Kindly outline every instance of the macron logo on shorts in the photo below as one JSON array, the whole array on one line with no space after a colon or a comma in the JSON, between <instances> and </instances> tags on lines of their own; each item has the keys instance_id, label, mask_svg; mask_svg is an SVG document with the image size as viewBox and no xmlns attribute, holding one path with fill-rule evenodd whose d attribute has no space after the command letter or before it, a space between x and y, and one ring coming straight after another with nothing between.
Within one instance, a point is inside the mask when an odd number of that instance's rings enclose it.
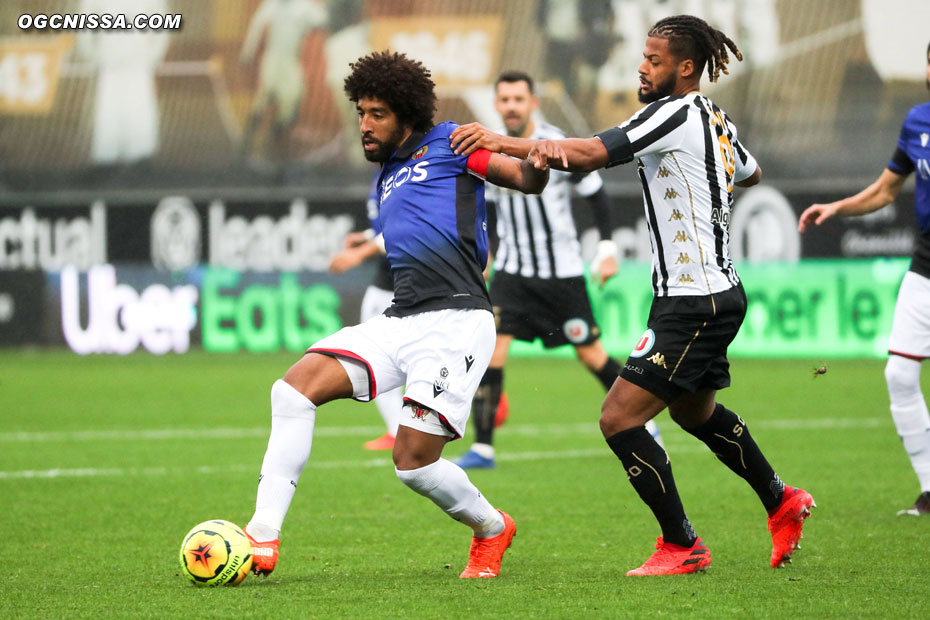
<instances>
[{"instance_id":1,"label":"macron logo on shorts","mask_svg":"<svg viewBox=\"0 0 930 620\"><path fill-rule=\"evenodd\" d=\"M438 397L442 393L449 387L447 378L448 380L449 370L444 366L440 369L439 376L434 380L433 389L434 398Z\"/></svg>"}]
</instances>

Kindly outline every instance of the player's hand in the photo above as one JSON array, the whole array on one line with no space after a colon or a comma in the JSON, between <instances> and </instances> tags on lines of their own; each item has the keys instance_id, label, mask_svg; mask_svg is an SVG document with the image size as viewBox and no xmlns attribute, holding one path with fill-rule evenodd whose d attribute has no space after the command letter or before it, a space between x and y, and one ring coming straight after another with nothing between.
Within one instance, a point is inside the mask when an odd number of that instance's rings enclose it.
<instances>
[{"instance_id":1,"label":"player's hand","mask_svg":"<svg viewBox=\"0 0 930 620\"><path fill-rule=\"evenodd\" d=\"M619 271L617 255L617 245L611 240L603 240L598 243L597 251L591 265L591 276L601 289L611 277L616 275Z\"/></svg>"},{"instance_id":2,"label":"player's hand","mask_svg":"<svg viewBox=\"0 0 930 620\"><path fill-rule=\"evenodd\" d=\"M542 170L547 170L551 161L560 161L564 169L568 166L567 156L563 148L559 145L557 141L549 140L540 140L535 142L527 156L527 160L536 168Z\"/></svg>"},{"instance_id":3,"label":"player's hand","mask_svg":"<svg viewBox=\"0 0 930 620\"><path fill-rule=\"evenodd\" d=\"M450 138L453 151L458 155L469 155L479 149L486 149L490 151L500 153L503 147L501 140L502 136L491 131L479 123L476 122L460 126L451 133Z\"/></svg>"},{"instance_id":4,"label":"player's hand","mask_svg":"<svg viewBox=\"0 0 930 620\"><path fill-rule=\"evenodd\" d=\"M371 239L371 235L366 231L358 231L356 232L351 232L347 234L344 240L344 248L348 249L356 247L365 243Z\"/></svg>"},{"instance_id":5,"label":"player's hand","mask_svg":"<svg viewBox=\"0 0 930 620\"><path fill-rule=\"evenodd\" d=\"M601 262L596 273L594 274L599 287L602 288L607 281L618 273L619 269L616 257L608 257Z\"/></svg>"},{"instance_id":6,"label":"player's hand","mask_svg":"<svg viewBox=\"0 0 930 620\"><path fill-rule=\"evenodd\" d=\"M336 274L340 274L359 265L364 259L363 253L359 251L358 246L345 250L335 255L331 260L329 267L330 272Z\"/></svg>"},{"instance_id":7,"label":"player's hand","mask_svg":"<svg viewBox=\"0 0 930 620\"><path fill-rule=\"evenodd\" d=\"M833 202L829 204L814 204L807 208L801 215L799 219L798 228L799 232L804 233L809 226L814 225L818 226L829 219L833 217L836 213L837 208Z\"/></svg>"}]
</instances>

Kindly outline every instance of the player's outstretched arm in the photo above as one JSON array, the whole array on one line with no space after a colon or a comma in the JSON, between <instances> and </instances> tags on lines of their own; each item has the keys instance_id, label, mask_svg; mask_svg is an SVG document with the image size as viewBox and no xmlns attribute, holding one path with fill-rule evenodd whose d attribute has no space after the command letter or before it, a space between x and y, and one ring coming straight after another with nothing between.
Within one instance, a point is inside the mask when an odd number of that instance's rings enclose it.
<instances>
[{"instance_id":1,"label":"player's outstretched arm","mask_svg":"<svg viewBox=\"0 0 930 620\"><path fill-rule=\"evenodd\" d=\"M831 203L821 204L813 204L802 213L799 219L798 230L803 233L810 226L814 225L818 226L835 216L850 216L866 214L877 210L889 204L898 196L906 178L886 168L876 181L855 195Z\"/></svg>"},{"instance_id":2,"label":"player's outstretched arm","mask_svg":"<svg viewBox=\"0 0 930 620\"><path fill-rule=\"evenodd\" d=\"M488 162L486 177L488 181L496 185L529 194L537 194L542 192L548 182L549 175L548 166L535 165L526 159L518 159L497 153L491 153Z\"/></svg>"},{"instance_id":3,"label":"player's outstretched arm","mask_svg":"<svg viewBox=\"0 0 930 620\"><path fill-rule=\"evenodd\" d=\"M491 131L477 122L457 127L450 136L453 150L458 154L469 155L479 149L483 148L496 153L502 153L520 159L530 157L537 167L548 166L574 172L589 172L606 166L608 162L608 154L606 148L599 138L580 139L574 138L554 141L550 140L540 141L501 135ZM536 152L532 155L535 146Z\"/></svg>"},{"instance_id":4,"label":"player's outstretched arm","mask_svg":"<svg viewBox=\"0 0 930 620\"><path fill-rule=\"evenodd\" d=\"M335 255L331 260L329 268L331 273L339 274L344 272L357 266L369 258L382 253L382 248L371 236L364 233L351 233L345 240L345 249L341 252Z\"/></svg>"}]
</instances>

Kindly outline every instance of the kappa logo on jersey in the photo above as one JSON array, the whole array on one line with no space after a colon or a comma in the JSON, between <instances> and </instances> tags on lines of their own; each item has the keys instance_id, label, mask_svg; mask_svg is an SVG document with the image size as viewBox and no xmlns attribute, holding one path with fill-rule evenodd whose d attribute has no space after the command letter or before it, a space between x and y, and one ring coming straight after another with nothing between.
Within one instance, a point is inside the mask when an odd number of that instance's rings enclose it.
<instances>
[{"instance_id":1,"label":"kappa logo on jersey","mask_svg":"<svg viewBox=\"0 0 930 620\"><path fill-rule=\"evenodd\" d=\"M381 185L381 200L382 204L386 200L393 190L398 188L407 182L420 182L427 179L429 161L422 161L412 166L405 166L401 168L396 172L382 180Z\"/></svg>"},{"instance_id":2,"label":"kappa logo on jersey","mask_svg":"<svg viewBox=\"0 0 930 620\"><path fill-rule=\"evenodd\" d=\"M668 221L678 221L684 219L685 219L685 217L678 209L674 209L671 215L670 216Z\"/></svg>"},{"instance_id":3,"label":"kappa logo on jersey","mask_svg":"<svg viewBox=\"0 0 930 620\"><path fill-rule=\"evenodd\" d=\"M647 329L643 334L636 346L630 354L630 357L642 357L651 350L655 342L655 332L651 329Z\"/></svg>"},{"instance_id":4,"label":"kappa logo on jersey","mask_svg":"<svg viewBox=\"0 0 930 620\"><path fill-rule=\"evenodd\" d=\"M469 372L475 360L473 355L466 355L465 358L466 369L466 373Z\"/></svg>"},{"instance_id":5,"label":"kappa logo on jersey","mask_svg":"<svg viewBox=\"0 0 930 620\"><path fill-rule=\"evenodd\" d=\"M587 323L581 318L573 318L566 321L563 326L563 331L567 339L570 343L577 344L584 342L587 338L590 332L590 329Z\"/></svg>"},{"instance_id":6,"label":"kappa logo on jersey","mask_svg":"<svg viewBox=\"0 0 930 620\"><path fill-rule=\"evenodd\" d=\"M423 157L427 152L428 151L428 147L429 146L425 145L419 149L413 154L412 159L419 159Z\"/></svg>"},{"instance_id":7,"label":"kappa logo on jersey","mask_svg":"<svg viewBox=\"0 0 930 620\"><path fill-rule=\"evenodd\" d=\"M434 380L433 387L434 399L449 388L449 384L447 380L449 374L448 370L444 365L439 372L439 376Z\"/></svg>"},{"instance_id":8,"label":"kappa logo on jersey","mask_svg":"<svg viewBox=\"0 0 930 620\"><path fill-rule=\"evenodd\" d=\"M671 173L668 169L663 166L661 166L658 171L656 175L660 178L663 178L667 177L671 175Z\"/></svg>"},{"instance_id":9,"label":"kappa logo on jersey","mask_svg":"<svg viewBox=\"0 0 930 620\"><path fill-rule=\"evenodd\" d=\"M664 197L665 200L674 199L680 197L680 195L675 189L671 188L667 188Z\"/></svg>"},{"instance_id":10,"label":"kappa logo on jersey","mask_svg":"<svg viewBox=\"0 0 930 620\"><path fill-rule=\"evenodd\" d=\"M688 264L694 262L687 253L680 253L679 256L675 262L677 264Z\"/></svg>"},{"instance_id":11,"label":"kappa logo on jersey","mask_svg":"<svg viewBox=\"0 0 930 620\"><path fill-rule=\"evenodd\" d=\"M678 281L679 284L693 284L694 280L691 275L685 273L680 275Z\"/></svg>"},{"instance_id":12,"label":"kappa logo on jersey","mask_svg":"<svg viewBox=\"0 0 930 620\"><path fill-rule=\"evenodd\" d=\"M680 243L685 242L689 240L687 233L683 230L678 230L673 240L674 243Z\"/></svg>"}]
</instances>

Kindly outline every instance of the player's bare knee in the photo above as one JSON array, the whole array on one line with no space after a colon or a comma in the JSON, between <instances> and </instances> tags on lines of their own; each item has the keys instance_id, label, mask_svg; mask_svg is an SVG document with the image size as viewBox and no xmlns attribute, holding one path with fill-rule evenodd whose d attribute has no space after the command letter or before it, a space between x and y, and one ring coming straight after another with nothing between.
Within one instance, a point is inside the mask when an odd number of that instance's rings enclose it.
<instances>
[{"instance_id":1,"label":"player's bare knee","mask_svg":"<svg viewBox=\"0 0 930 620\"><path fill-rule=\"evenodd\" d=\"M410 448L405 448L396 443L392 453L392 459L396 470L400 471L409 470L413 470L428 464L424 462L423 455Z\"/></svg>"},{"instance_id":2,"label":"player's bare knee","mask_svg":"<svg viewBox=\"0 0 930 620\"><path fill-rule=\"evenodd\" d=\"M392 454L394 464L397 471L408 471L425 467L439 460L447 438L417 431L401 424L398 431Z\"/></svg>"},{"instance_id":3,"label":"player's bare knee","mask_svg":"<svg viewBox=\"0 0 930 620\"><path fill-rule=\"evenodd\" d=\"M336 399L351 397L353 393L353 387L344 368L337 358L327 355L316 353L308 353L290 367L283 378L285 382L300 392L318 406Z\"/></svg>"},{"instance_id":4,"label":"player's bare knee","mask_svg":"<svg viewBox=\"0 0 930 620\"><path fill-rule=\"evenodd\" d=\"M605 438L609 437L625 429L624 420L621 410L610 398L605 400L601 408L601 415L599 421L600 430Z\"/></svg>"}]
</instances>

